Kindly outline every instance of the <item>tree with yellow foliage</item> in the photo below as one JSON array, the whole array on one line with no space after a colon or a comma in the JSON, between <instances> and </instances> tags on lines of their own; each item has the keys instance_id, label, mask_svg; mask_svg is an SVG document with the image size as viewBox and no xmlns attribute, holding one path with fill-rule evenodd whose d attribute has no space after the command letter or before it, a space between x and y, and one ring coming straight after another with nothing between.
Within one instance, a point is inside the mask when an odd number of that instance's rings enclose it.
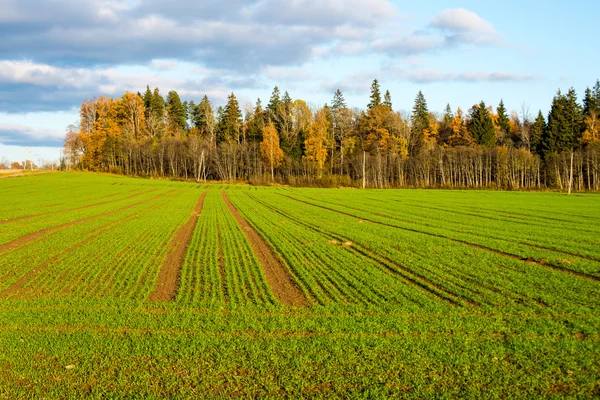
<instances>
[{"instance_id":1,"label":"tree with yellow foliage","mask_svg":"<svg viewBox=\"0 0 600 400\"><path fill-rule=\"evenodd\" d=\"M585 130L582 136L582 142L586 144L596 143L600 142L600 122L598 114L595 110L591 110L588 115L584 117L585 126Z\"/></svg>"},{"instance_id":2,"label":"tree with yellow foliage","mask_svg":"<svg viewBox=\"0 0 600 400\"><path fill-rule=\"evenodd\" d=\"M121 100L118 104L118 109L117 111L121 120L125 136L135 141L136 141L142 138L142 133L146 124L144 100L139 95L127 92L121 97Z\"/></svg>"},{"instance_id":3,"label":"tree with yellow foliage","mask_svg":"<svg viewBox=\"0 0 600 400\"><path fill-rule=\"evenodd\" d=\"M305 141L305 159L316 164L318 169L318 178L321 179L323 169L327 156L327 152L329 143L328 138L329 122L327 118L325 110L321 109L316 113L315 118L308 131L307 137Z\"/></svg>"},{"instance_id":4,"label":"tree with yellow foliage","mask_svg":"<svg viewBox=\"0 0 600 400\"><path fill-rule=\"evenodd\" d=\"M260 144L260 150L264 161L270 167L272 179L274 179L274 169L280 165L284 155L283 151L280 147L279 137L276 129L273 123L270 123L262 129L263 140Z\"/></svg>"}]
</instances>

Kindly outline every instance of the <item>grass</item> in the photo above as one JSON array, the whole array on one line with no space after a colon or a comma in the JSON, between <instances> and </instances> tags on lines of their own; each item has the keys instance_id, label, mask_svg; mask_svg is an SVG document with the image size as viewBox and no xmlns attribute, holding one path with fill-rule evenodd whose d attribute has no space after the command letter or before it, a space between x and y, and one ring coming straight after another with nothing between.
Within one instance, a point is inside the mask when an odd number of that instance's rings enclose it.
<instances>
[{"instance_id":1,"label":"grass","mask_svg":"<svg viewBox=\"0 0 600 400\"><path fill-rule=\"evenodd\" d=\"M97 398L231 397L410 398L592 398L600 395L600 197L590 194L570 196L555 193L267 188L157 181L79 173L59 173L0 179L0 398L60 398L86 395ZM279 304L265 276L265 267L223 201L222 190L273 251L309 303L308 308L286 307ZM201 193L208 193L181 265L179 287L173 301L155 302L148 300L179 228L186 223Z\"/></svg>"}]
</instances>

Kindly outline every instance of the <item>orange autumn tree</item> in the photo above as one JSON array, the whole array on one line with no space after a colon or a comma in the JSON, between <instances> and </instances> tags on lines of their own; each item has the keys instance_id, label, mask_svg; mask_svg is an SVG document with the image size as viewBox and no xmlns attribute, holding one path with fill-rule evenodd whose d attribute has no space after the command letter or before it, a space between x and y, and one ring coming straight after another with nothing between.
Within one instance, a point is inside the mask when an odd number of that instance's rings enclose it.
<instances>
[{"instance_id":1,"label":"orange autumn tree","mask_svg":"<svg viewBox=\"0 0 600 400\"><path fill-rule=\"evenodd\" d=\"M84 149L84 153L81 161L84 168L92 170L100 170L104 162L103 151L106 140L110 137L115 137L119 135L119 128L116 116L116 107L118 100L114 100L103 96L93 101L89 101L81 105L80 114L80 134Z\"/></svg>"},{"instance_id":2,"label":"orange autumn tree","mask_svg":"<svg viewBox=\"0 0 600 400\"><path fill-rule=\"evenodd\" d=\"M284 154L280 146L279 137L276 129L272 122L262 129L263 140L260 144L260 150L264 161L270 167L272 179L274 179L274 169L280 165Z\"/></svg>"},{"instance_id":3,"label":"orange autumn tree","mask_svg":"<svg viewBox=\"0 0 600 400\"><path fill-rule=\"evenodd\" d=\"M318 179L322 177L323 168L327 157L327 151L329 143L327 136L328 136L329 124L325 110L321 109L316 113L315 118L308 131L306 140L305 141L305 154L304 158L309 161L315 163L318 169Z\"/></svg>"}]
</instances>

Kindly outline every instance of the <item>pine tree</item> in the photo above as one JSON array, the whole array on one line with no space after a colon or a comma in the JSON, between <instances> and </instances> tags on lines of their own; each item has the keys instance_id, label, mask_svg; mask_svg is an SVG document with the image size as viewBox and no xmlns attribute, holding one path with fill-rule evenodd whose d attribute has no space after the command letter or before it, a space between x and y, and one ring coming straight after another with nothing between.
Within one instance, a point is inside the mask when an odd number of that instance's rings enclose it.
<instances>
[{"instance_id":1,"label":"pine tree","mask_svg":"<svg viewBox=\"0 0 600 400\"><path fill-rule=\"evenodd\" d=\"M430 129L429 113L426 100L422 92L420 90L416 97L411 117L411 131L413 139L411 144L412 148L418 150L425 142L426 137Z\"/></svg>"},{"instance_id":2,"label":"pine tree","mask_svg":"<svg viewBox=\"0 0 600 400\"><path fill-rule=\"evenodd\" d=\"M489 111L483 101L479 105L475 105L471 110L470 117L470 122L469 126L471 135L475 139L476 143L484 147L493 147L496 142L495 129L494 124Z\"/></svg>"},{"instance_id":3,"label":"pine tree","mask_svg":"<svg viewBox=\"0 0 600 400\"><path fill-rule=\"evenodd\" d=\"M546 122L541 110L540 110L537 117L535 121L531 126L530 131L530 148L531 152L541 154L542 149L541 146L542 137L546 128Z\"/></svg>"},{"instance_id":4,"label":"pine tree","mask_svg":"<svg viewBox=\"0 0 600 400\"><path fill-rule=\"evenodd\" d=\"M497 107L498 121L498 125L500 129L505 135L509 135L510 133L510 121L506 111L506 109L504 105L503 100L501 100L499 106Z\"/></svg>"},{"instance_id":5,"label":"pine tree","mask_svg":"<svg viewBox=\"0 0 600 400\"><path fill-rule=\"evenodd\" d=\"M375 79L372 84L371 87L371 94L370 98L371 100L369 104L368 103L368 108L369 110L379 105L381 105L381 96L380 87L379 83L377 79Z\"/></svg>"},{"instance_id":6,"label":"pine tree","mask_svg":"<svg viewBox=\"0 0 600 400\"><path fill-rule=\"evenodd\" d=\"M384 99L383 105L387 107L388 107L391 111L393 108L390 91L388 89L385 94Z\"/></svg>"}]
</instances>

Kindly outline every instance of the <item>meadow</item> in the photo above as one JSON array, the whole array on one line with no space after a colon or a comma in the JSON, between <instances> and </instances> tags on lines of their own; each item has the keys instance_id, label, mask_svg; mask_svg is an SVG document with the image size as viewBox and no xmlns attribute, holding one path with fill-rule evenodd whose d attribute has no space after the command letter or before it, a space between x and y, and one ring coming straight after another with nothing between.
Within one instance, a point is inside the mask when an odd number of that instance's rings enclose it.
<instances>
[{"instance_id":1,"label":"meadow","mask_svg":"<svg viewBox=\"0 0 600 400\"><path fill-rule=\"evenodd\" d=\"M357 398L591 398L600 396L600 195L481 191L320 189L213 184L140 179L89 173L53 173L0 179L0 398L57 398L87 396L98 398L230 397Z\"/></svg>"}]
</instances>

